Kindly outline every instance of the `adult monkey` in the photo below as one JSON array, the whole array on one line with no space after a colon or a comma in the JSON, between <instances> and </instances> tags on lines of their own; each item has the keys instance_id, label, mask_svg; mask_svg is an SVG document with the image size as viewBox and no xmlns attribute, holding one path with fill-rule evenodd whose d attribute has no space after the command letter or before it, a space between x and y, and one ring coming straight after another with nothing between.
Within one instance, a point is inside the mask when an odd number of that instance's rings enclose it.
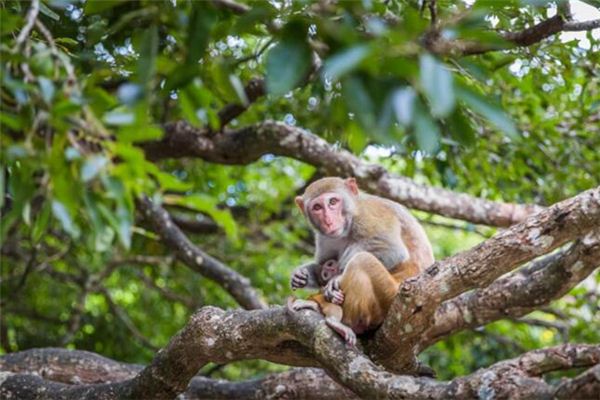
<instances>
[{"instance_id":1,"label":"adult monkey","mask_svg":"<svg viewBox=\"0 0 600 400\"><path fill-rule=\"evenodd\" d=\"M314 295L307 300L297 300L289 306L293 309L311 308L309 301L317 304L327 318L327 323L349 342L353 344L353 336L344 331L344 324L357 334L378 326L384 319L401 282L417 274L432 264L434 260L431 245L421 225L404 207L390 200L360 192L354 178L343 179L334 177L320 179L308 186L303 195L296 198L296 203L315 230L316 250L315 261L298 267L291 276L291 288L319 287L321 269L330 260L338 260L339 275L329 279L322 294Z\"/></svg>"}]
</instances>

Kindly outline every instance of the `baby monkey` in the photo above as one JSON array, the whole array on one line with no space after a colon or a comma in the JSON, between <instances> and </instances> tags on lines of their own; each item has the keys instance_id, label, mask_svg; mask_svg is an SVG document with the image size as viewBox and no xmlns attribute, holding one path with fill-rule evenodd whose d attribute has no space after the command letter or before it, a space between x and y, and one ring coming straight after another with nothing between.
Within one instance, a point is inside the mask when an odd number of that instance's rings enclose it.
<instances>
[{"instance_id":1,"label":"baby monkey","mask_svg":"<svg viewBox=\"0 0 600 400\"><path fill-rule=\"evenodd\" d=\"M355 346L357 338L355 332L348 326L342 322L343 316L343 309L339 304L343 304L344 296L342 292L336 292L335 297L335 303L325 302L322 293L309 296L306 300L300 299L292 300L288 303L288 307L294 311L306 309L310 309L323 314L327 325L340 335L344 339L348 346ZM316 277L322 292L329 281L341 273L339 262L335 259L330 259L320 265L319 270Z\"/></svg>"}]
</instances>

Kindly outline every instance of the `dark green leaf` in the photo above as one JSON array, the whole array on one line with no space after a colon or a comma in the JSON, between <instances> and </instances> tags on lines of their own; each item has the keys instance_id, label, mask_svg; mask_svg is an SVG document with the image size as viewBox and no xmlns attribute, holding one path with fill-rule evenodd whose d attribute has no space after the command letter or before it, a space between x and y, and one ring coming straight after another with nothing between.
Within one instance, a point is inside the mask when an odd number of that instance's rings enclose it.
<instances>
[{"instance_id":1,"label":"dark green leaf","mask_svg":"<svg viewBox=\"0 0 600 400\"><path fill-rule=\"evenodd\" d=\"M49 79L45 77L41 76L39 77L38 78L38 84L39 84L43 100L48 104L50 104L54 96L55 92L55 90L53 82Z\"/></svg>"},{"instance_id":2,"label":"dark green leaf","mask_svg":"<svg viewBox=\"0 0 600 400\"><path fill-rule=\"evenodd\" d=\"M75 239L80 235L80 230L75 224L72 218L67 209L61 202L57 200L52 200L52 211L54 215L60 222L64 230Z\"/></svg>"},{"instance_id":3,"label":"dark green leaf","mask_svg":"<svg viewBox=\"0 0 600 400\"><path fill-rule=\"evenodd\" d=\"M515 125L511 118L496 104L483 96L466 87L459 87L457 90L457 94L460 100L461 100L474 111L482 115L493 125L498 129L507 135L514 138L518 136L517 130Z\"/></svg>"},{"instance_id":4,"label":"dark green leaf","mask_svg":"<svg viewBox=\"0 0 600 400\"><path fill-rule=\"evenodd\" d=\"M81 179L85 182L87 182L94 178L106 166L108 162L107 158L103 156L91 156L86 159L81 169Z\"/></svg>"},{"instance_id":5,"label":"dark green leaf","mask_svg":"<svg viewBox=\"0 0 600 400\"><path fill-rule=\"evenodd\" d=\"M188 53L186 59L186 65L195 65L201 57L202 57L207 46L212 28L217 21L217 16L215 11L210 2L205 2L201 1L192 3L192 12L189 21L187 43L187 49Z\"/></svg>"},{"instance_id":6,"label":"dark green leaf","mask_svg":"<svg viewBox=\"0 0 600 400\"><path fill-rule=\"evenodd\" d=\"M369 54L369 48L365 45L358 45L335 54L326 60L323 69L323 77L332 81L336 81L347 73L355 69Z\"/></svg>"},{"instance_id":7,"label":"dark green leaf","mask_svg":"<svg viewBox=\"0 0 600 400\"><path fill-rule=\"evenodd\" d=\"M424 53L420 59L420 67L421 71L420 78L421 84L428 99L431 106L431 114L437 117L442 117L448 115L453 109L455 104L455 100L452 75L445 67L445 66L428 53Z\"/></svg>"},{"instance_id":8,"label":"dark green leaf","mask_svg":"<svg viewBox=\"0 0 600 400\"><path fill-rule=\"evenodd\" d=\"M56 21L60 20L60 16L57 14L47 6L46 6L42 0L39 4L40 12L43 14Z\"/></svg>"},{"instance_id":9,"label":"dark green leaf","mask_svg":"<svg viewBox=\"0 0 600 400\"><path fill-rule=\"evenodd\" d=\"M278 44L271 48L267 56L266 67L266 84L268 92L272 95L277 97L285 94L296 87L308 73L311 65L311 51L309 46L305 39L305 32L301 32L286 34Z\"/></svg>"},{"instance_id":10,"label":"dark green leaf","mask_svg":"<svg viewBox=\"0 0 600 400\"><path fill-rule=\"evenodd\" d=\"M355 115L362 126L367 132L374 133L376 123L375 112L375 107L368 91L361 78L354 76L352 76L345 79L342 83L342 94L349 110Z\"/></svg>"},{"instance_id":11,"label":"dark green leaf","mask_svg":"<svg viewBox=\"0 0 600 400\"><path fill-rule=\"evenodd\" d=\"M416 95L415 91L410 87L406 87L395 91L392 98L393 106L397 121L401 124L405 126L410 126L412 122L413 118L414 108L415 103Z\"/></svg>"},{"instance_id":12,"label":"dark green leaf","mask_svg":"<svg viewBox=\"0 0 600 400\"><path fill-rule=\"evenodd\" d=\"M435 154L439 148L440 134L438 125L436 123L425 110L422 104L416 108L414 127L415 140L419 149L431 154Z\"/></svg>"},{"instance_id":13,"label":"dark green leaf","mask_svg":"<svg viewBox=\"0 0 600 400\"><path fill-rule=\"evenodd\" d=\"M156 69L156 58L158 50L158 29L156 25L152 25L143 33L140 49L140 55L137 68L139 82L146 87L151 81Z\"/></svg>"}]
</instances>

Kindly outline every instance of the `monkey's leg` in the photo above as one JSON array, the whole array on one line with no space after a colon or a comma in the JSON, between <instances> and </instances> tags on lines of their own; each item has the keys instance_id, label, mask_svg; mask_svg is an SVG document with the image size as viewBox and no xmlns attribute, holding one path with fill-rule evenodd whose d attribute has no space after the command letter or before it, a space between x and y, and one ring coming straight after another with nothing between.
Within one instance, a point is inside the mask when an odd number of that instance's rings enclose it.
<instances>
[{"instance_id":1,"label":"monkey's leg","mask_svg":"<svg viewBox=\"0 0 600 400\"><path fill-rule=\"evenodd\" d=\"M344 340L348 346L353 347L356 345L357 339L356 335L352 329L348 326L344 324L340 321L332 317L327 317L326 320L327 325L340 335Z\"/></svg>"},{"instance_id":2,"label":"monkey's leg","mask_svg":"<svg viewBox=\"0 0 600 400\"><path fill-rule=\"evenodd\" d=\"M321 309L325 318L327 325L340 335L343 338L347 345L352 347L356 345L357 340L356 335L352 329L348 326L342 323L343 310L341 306L326 302L321 305Z\"/></svg>"},{"instance_id":3,"label":"monkey's leg","mask_svg":"<svg viewBox=\"0 0 600 400\"><path fill-rule=\"evenodd\" d=\"M398 283L390 273L376 257L367 252L359 252L348 263L341 281L341 289L345 296L343 307L343 317L342 322L351 327L353 331L360 334L365 331L377 327L383 320L398 289Z\"/></svg>"},{"instance_id":4,"label":"monkey's leg","mask_svg":"<svg viewBox=\"0 0 600 400\"><path fill-rule=\"evenodd\" d=\"M305 299L293 299L291 296L289 299L288 297L287 308L290 310L295 312L306 309L309 309L319 313L321 312L319 305L316 301L309 299L303 300Z\"/></svg>"}]
</instances>

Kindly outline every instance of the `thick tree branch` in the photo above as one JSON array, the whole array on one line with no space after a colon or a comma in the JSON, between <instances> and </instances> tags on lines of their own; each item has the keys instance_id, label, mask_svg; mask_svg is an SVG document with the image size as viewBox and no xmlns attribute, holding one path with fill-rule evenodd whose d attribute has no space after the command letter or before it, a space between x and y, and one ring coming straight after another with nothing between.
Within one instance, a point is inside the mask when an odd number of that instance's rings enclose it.
<instances>
[{"instance_id":1,"label":"thick tree branch","mask_svg":"<svg viewBox=\"0 0 600 400\"><path fill-rule=\"evenodd\" d=\"M142 198L137 203L152 226L161 237L169 248L173 250L181 261L187 266L219 284L232 295L241 306L247 309L258 309L267 307L250 284L249 279L243 276L201 250L190 241L173 222L168 214L163 208L146 198Z\"/></svg>"},{"instance_id":2,"label":"thick tree branch","mask_svg":"<svg viewBox=\"0 0 600 400\"><path fill-rule=\"evenodd\" d=\"M568 249L546 257L521 270L494 282L490 286L467 293L445 302L435 312L433 325L428 328L424 335L420 348L425 348L439 339L465 329L474 328L508 316L517 317L528 314L541 306L561 297L600 266L600 235L590 235L583 240L578 241Z\"/></svg>"},{"instance_id":3,"label":"thick tree branch","mask_svg":"<svg viewBox=\"0 0 600 400\"><path fill-rule=\"evenodd\" d=\"M587 393L592 398L599 393L597 370L600 359L600 346L568 344L551 348L529 352L514 359L501 362L467 376L448 382L437 382L430 379L394 375L380 370L373 364L347 364L345 368L357 378L351 383L355 391L368 398L455 399L480 398L484 393L495 398L542 399L553 397L568 398L575 393ZM163 398L166 393L138 392L123 389L135 382L135 378L119 382L90 385L81 384L89 382L110 382L133 374L141 367L119 363L87 352L73 352L57 349L38 349L0 357L0 393L3 397L30 398L77 398L83 396L105 399L112 399L125 396L136 397L144 394L156 398ZM326 398L350 398L349 393L342 390L319 370L301 369L269 376L262 380L233 383L194 377L183 397L184 399L263 398L268 395L272 398L312 398L310 390L318 389ZM562 380L556 387L539 378L547 372L592 366L597 365L575 378ZM357 385L358 381L376 383L372 389L363 389ZM80 380L69 376L69 372L75 372L84 378ZM73 386L57 382L76 382ZM61 359L66 360L66 367L62 367Z\"/></svg>"},{"instance_id":4,"label":"thick tree branch","mask_svg":"<svg viewBox=\"0 0 600 400\"><path fill-rule=\"evenodd\" d=\"M441 55L462 56L481 54L485 52L509 49L515 47L526 47L538 43L547 38L565 31L582 31L591 30L600 27L600 20L596 20L579 22L566 19L563 15L557 14L555 16L540 22L528 28L518 32L508 32L499 34L498 39L501 41L495 44L483 43L471 40L457 39L450 40L443 37L438 30L434 30L426 34L423 39L424 46L433 53Z\"/></svg>"},{"instance_id":5,"label":"thick tree branch","mask_svg":"<svg viewBox=\"0 0 600 400\"><path fill-rule=\"evenodd\" d=\"M272 121L265 122L237 130L230 130L209 135L207 131L195 128L183 121L165 124L165 137L159 141L146 143L142 145L150 159L155 160L166 158L195 157L211 162L233 165L247 164L255 161L265 154L273 154L297 159L320 168L325 174L356 177L361 187L368 191L399 202L409 207L475 223L496 226L509 226L540 210L540 207L494 202L447 190L418 184L408 178L392 175L380 166L365 163L348 151L338 149L317 136L303 129Z\"/></svg>"},{"instance_id":6,"label":"thick tree branch","mask_svg":"<svg viewBox=\"0 0 600 400\"><path fill-rule=\"evenodd\" d=\"M285 372L270 374L263 378L240 382L233 382L205 378L197 376L192 379L187 389L179 398L182 400L252 399L268 398L273 399L305 399L314 398L316 392L321 399L355 398L352 392L335 383L323 370L314 368L295 368ZM37 375L44 380L75 385L80 384L108 383L121 381L132 378L144 368L138 365L122 363L86 351L57 348L40 348L8 354L0 358L0 373L7 372Z\"/></svg>"},{"instance_id":7,"label":"thick tree branch","mask_svg":"<svg viewBox=\"0 0 600 400\"><path fill-rule=\"evenodd\" d=\"M381 328L376 335L378 351L373 355L385 365L398 365L402 368L414 361L406 349L415 347L420 341L424 332L432 325L434 314L439 304L471 289L486 287L499 277L525 262L559 247L568 241L585 236L590 230L600 226L600 186L558 203L549 208L502 232L469 250L435 263L420 275L404 282ZM390 347L397 349L396 353L389 351Z\"/></svg>"}]
</instances>

